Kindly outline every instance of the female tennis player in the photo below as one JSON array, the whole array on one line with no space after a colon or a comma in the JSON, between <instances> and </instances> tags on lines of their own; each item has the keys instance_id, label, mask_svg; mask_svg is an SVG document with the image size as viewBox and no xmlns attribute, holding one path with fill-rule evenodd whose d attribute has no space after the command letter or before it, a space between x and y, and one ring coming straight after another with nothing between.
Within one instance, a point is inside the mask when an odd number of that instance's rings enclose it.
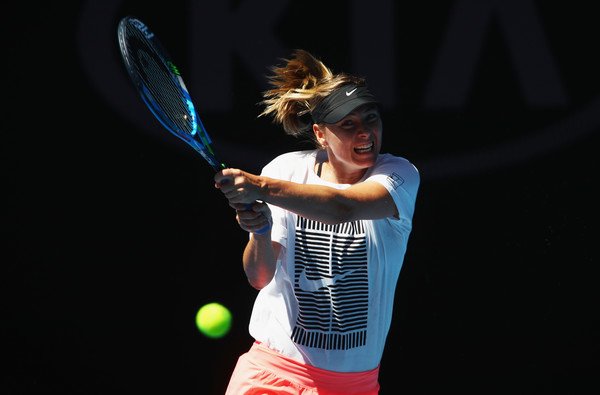
<instances>
[{"instance_id":1,"label":"female tennis player","mask_svg":"<svg viewBox=\"0 0 600 395\"><path fill-rule=\"evenodd\" d=\"M297 136L310 136L318 147L314 150L287 153L275 158L258 176L234 168L223 170L215 176L216 184L236 210L238 223L245 231L256 232L270 222L271 229L263 235L252 233L243 255L243 267L251 285L260 290L254 305L249 327L255 342L249 351L240 357L229 383L227 394L377 394L379 390L378 375L380 361L391 321L395 288L407 246L420 177L414 166L405 159L380 152L382 140L382 121L377 102L362 79L342 73L334 74L321 62L305 51L299 50L281 67L273 68L272 89L265 93L265 115L272 115L287 133ZM246 205L256 201L250 211Z\"/></svg>"}]
</instances>

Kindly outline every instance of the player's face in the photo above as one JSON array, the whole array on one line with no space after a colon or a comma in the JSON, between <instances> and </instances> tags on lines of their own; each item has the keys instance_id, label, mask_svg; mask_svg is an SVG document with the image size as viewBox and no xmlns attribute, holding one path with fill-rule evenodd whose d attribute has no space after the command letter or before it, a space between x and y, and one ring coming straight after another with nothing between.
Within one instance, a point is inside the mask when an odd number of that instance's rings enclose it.
<instances>
[{"instance_id":1,"label":"player's face","mask_svg":"<svg viewBox=\"0 0 600 395\"><path fill-rule=\"evenodd\" d=\"M382 136L382 122L377 105L369 104L357 108L340 121L334 124L323 124L314 129L319 142L327 148L330 165L340 174L346 174L352 178L359 177L354 182L360 180L368 168L374 165L380 152Z\"/></svg>"}]
</instances>

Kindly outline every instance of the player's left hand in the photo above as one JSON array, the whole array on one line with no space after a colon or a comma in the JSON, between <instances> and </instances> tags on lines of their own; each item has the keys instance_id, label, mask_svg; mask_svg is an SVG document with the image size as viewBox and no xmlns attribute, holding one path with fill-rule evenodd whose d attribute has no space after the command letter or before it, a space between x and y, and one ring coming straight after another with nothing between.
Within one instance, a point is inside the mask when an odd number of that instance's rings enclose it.
<instances>
[{"instance_id":1,"label":"player's left hand","mask_svg":"<svg viewBox=\"0 0 600 395\"><path fill-rule=\"evenodd\" d=\"M263 202L254 202L253 204L231 203L230 204L236 211L236 220L242 229L248 232L257 232L263 230L272 223L271 212L267 204Z\"/></svg>"}]
</instances>

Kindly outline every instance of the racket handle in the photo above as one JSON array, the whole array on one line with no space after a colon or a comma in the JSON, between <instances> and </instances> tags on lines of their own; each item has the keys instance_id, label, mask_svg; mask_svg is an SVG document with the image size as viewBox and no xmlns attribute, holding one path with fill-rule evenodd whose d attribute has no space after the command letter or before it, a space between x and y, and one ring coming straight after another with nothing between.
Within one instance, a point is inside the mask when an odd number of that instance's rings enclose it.
<instances>
[{"instance_id":1,"label":"racket handle","mask_svg":"<svg viewBox=\"0 0 600 395\"><path fill-rule=\"evenodd\" d=\"M255 232L256 234L261 235L265 234L270 228L271 227L270 223L266 223L268 224L263 228ZM252 209L252 204L247 204L246 207L248 211L251 211Z\"/></svg>"}]
</instances>

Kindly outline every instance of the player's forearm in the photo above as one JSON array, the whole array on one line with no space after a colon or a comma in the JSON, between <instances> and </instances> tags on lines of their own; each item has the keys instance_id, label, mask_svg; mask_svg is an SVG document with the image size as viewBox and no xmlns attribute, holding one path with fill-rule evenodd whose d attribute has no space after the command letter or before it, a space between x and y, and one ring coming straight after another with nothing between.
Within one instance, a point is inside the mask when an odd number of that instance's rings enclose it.
<instances>
[{"instance_id":1,"label":"player's forearm","mask_svg":"<svg viewBox=\"0 0 600 395\"><path fill-rule=\"evenodd\" d=\"M262 200L293 212L307 218L330 224L336 224L350 221L355 219L355 209L358 205L345 191L325 186L318 185L302 184L262 177L262 189L263 193Z\"/></svg>"},{"instance_id":2,"label":"player's forearm","mask_svg":"<svg viewBox=\"0 0 600 395\"><path fill-rule=\"evenodd\" d=\"M243 264L246 275L250 284L255 288L260 290L270 282L274 275L276 267L276 259L271 240L270 231L262 235L258 235L254 234L247 245L243 255Z\"/></svg>"}]
</instances>

